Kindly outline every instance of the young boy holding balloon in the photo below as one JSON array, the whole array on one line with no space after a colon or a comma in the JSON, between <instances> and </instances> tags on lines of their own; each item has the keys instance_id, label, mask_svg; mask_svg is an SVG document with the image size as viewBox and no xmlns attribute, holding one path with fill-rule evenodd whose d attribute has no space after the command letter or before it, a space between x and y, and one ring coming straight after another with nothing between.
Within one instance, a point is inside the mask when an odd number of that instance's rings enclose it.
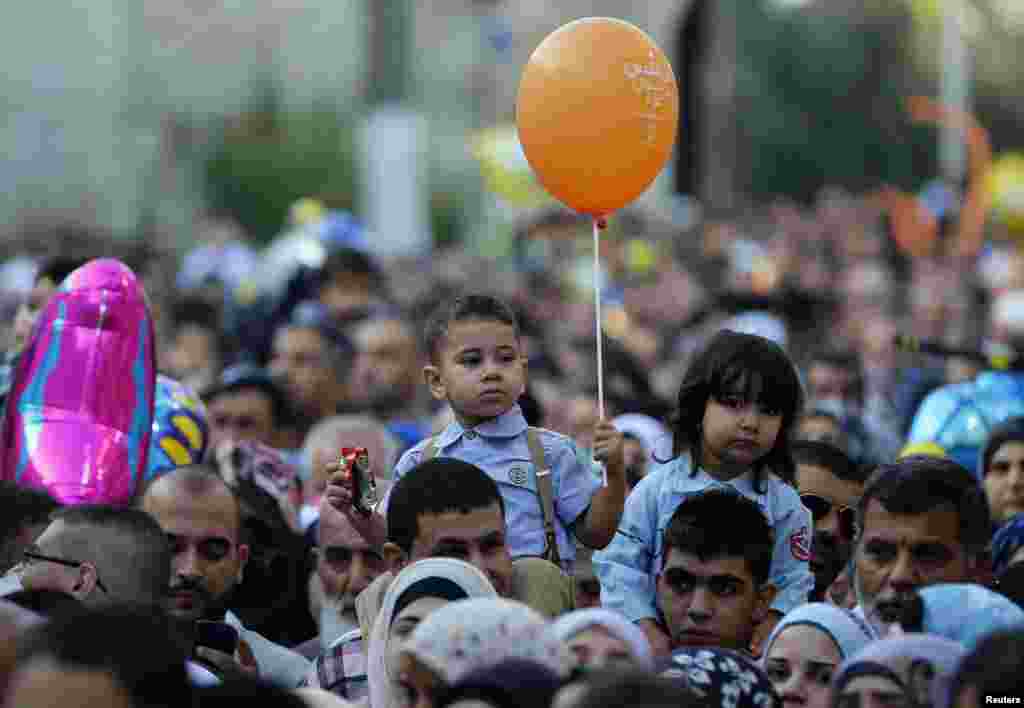
<instances>
[{"instance_id":1,"label":"young boy holding balloon","mask_svg":"<svg viewBox=\"0 0 1024 708\"><path fill-rule=\"evenodd\" d=\"M575 537L592 549L607 547L615 534L624 505L626 492L622 435L605 419L595 424L593 458L604 463L604 485L592 462L583 458L570 438L554 432L528 426L517 402L525 390L526 364L515 314L504 302L487 295L463 295L442 306L427 324L425 337L430 363L424 367L424 377L434 398L448 402L455 419L438 435L424 440L405 453L395 467L395 481L421 462L436 456L453 457L477 465L496 481L502 496L509 551L512 557L544 556L569 572L573 566L576 550ZM344 511L352 508L352 490L332 480L339 465L327 467L332 479L325 493L329 502ZM374 515L352 520L369 529L374 539L383 541L386 496Z\"/></svg>"}]
</instances>

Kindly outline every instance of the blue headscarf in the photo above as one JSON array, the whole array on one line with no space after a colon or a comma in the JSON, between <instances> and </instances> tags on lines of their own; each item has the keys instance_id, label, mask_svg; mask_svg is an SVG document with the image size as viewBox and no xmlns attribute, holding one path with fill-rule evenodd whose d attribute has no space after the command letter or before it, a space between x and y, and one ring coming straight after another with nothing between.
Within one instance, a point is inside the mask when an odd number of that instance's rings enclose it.
<instances>
[{"instance_id":1,"label":"blue headscarf","mask_svg":"<svg viewBox=\"0 0 1024 708\"><path fill-rule=\"evenodd\" d=\"M965 584L941 584L929 586L918 590L924 609L922 632L944 637L961 643L967 651L972 650L980 640L998 629L1024 628L1024 611L1012 601L1002 595L980 585L963 583Z\"/></svg>"},{"instance_id":2,"label":"blue headscarf","mask_svg":"<svg viewBox=\"0 0 1024 708\"><path fill-rule=\"evenodd\" d=\"M994 573L998 575L1008 567L1011 558L1024 544L1024 513L1018 513L1012 517L1001 526L993 536L991 543L992 568Z\"/></svg>"},{"instance_id":3,"label":"blue headscarf","mask_svg":"<svg viewBox=\"0 0 1024 708\"><path fill-rule=\"evenodd\" d=\"M806 603L795 608L785 615L776 625L765 644L762 661L766 658L773 644L784 629L798 625L807 625L820 630L829 636L837 646L841 659L845 660L857 652L876 637L865 621L848 611L828 603Z\"/></svg>"}]
</instances>

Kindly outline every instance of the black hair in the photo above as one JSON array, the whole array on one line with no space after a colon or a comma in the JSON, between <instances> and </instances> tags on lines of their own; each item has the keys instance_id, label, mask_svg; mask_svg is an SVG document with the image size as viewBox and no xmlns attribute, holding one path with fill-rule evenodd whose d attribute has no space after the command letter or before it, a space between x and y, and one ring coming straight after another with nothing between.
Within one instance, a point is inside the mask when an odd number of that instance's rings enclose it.
<instances>
[{"instance_id":1,"label":"black hair","mask_svg":"<svg viewBox=\"0 0 1024 708\"><path fill-rule=\"evenodd\" d=\"M172 551L166 535L154 518L140 509L95 505L68 506L53 514L53 521L62 521L67 528L60 538L59 544L72 544L69 550L73 553L73 546L89 547L96 557L76 559L94 561L102 580L108 586L112 599L124 603L134 603L150 606L159 604L165 595L170 579ZM79 540L70 537L75 527L83 527L105 531L103 539L92 539L90 534Z\"/></svg>"},{"instance_id":2,"label":"black hair","mask_svg":"<svg viewBox=\"0 0 1024 708\"><path fill-rule=\"evenodd\" d=\"M664 564L673 548L695 556L703 561L723 557L742 557L747 563L753 577L760 586L768 580L774 544L774 532L766 516L755 502L735 492L721 489L711 489L686 499L676 508L664 533L662 563Z\"/></svg>"},{"instance_id":3,"label":"black hair","mask_svg":"<svg viewBox=\"0 0 1024 708\"><path fill-rule=\"evenodd\" d=\"M518 708L522 706L550 706L563 683L559 675L543 664L528 659L507 659L494 665L472 671L444 692L436 706L442 708L466 700L480 700L495 708Z\"/></svg>"},{"instance_id":4,"label":"black hair","mask_svg":"<svg viewBox=\"0 0 1024 708\"><path fill-rule=\"evenodd\" d=\"M55 589L41 588L32 590L23 589L4 596L4 600L48 618L73 612L83 611L84 607L83 603L72 595Z\"/></svg>"},{"instance_id":5,"label":"black hair","mask_svg":"<svg viewBox=\"0 0 1024 708\"><path fill-rule=\"evenodd\" d=\"M0 542L9 542L24 526L42 523L48 520L52 512L59 508L60 504L43 489L22 486L10 480L2 480L0 484L0 531Z\"/></svg>"},{"instance_id":6,"label":"black hair","mask_svg":"<svg viewBox=\"0 0 1024 708\"><path fill-rule=\"evenodd\" d=\"M309 708L310 704L306 702L300 694L276 684L259 678L249 678L234 677L216 685L200 687L194 690L195 701L190 704L193 708L250 708L255 705L267 705L276 708Z\"/></svg>"},{"instance_id":7,"label":"black hair","mask_svg":"<svg viewBox=\"0 0 1024 708\"><path fill-rule=\"evenodd\" d=\"M1021 676L1024 671L1024 635L1018 630L1001 630L992 633L983 639L960 663L951 681L949 694L950 704L955 706L964 690L970 687L974 688L978 701L976 705L981 708L985 696L1014 696L1020 694Z\"/></svg>"},{"instance_id":8,"label":"black hair","mask_svg":"<svg viewBox=\"0 0 1024 708\"><path fill-rule=\"evenodd\" d=\"M339 247L329 252L320 270L322 283L326 285L340 276L356 276L364 278L371 289L375 291L380 290L384 284L384 277L379 267L369 255L361 250L348 247Z\"/></svg>"},{"instance_id":9,"label":"black hair","mask_svg":"<svg viewBox=\"0 0 1024 708\"><path fill-rule=\"evenodd\" d=\"M695 475L701 463L702 422L708 402L712 398L739 393L747 401L762 403L782 413L781 427L772 448L753 464L755 490L760 492L765 471L769 471L792 485L795 479L795 470L789 446L790 431L803 404L803 391L797 371L790 358L777 344L763 337L723 330L714 336L702 352L698 354L688 368L679 389L677 408L667 421L674 435L673 455L677 457L686 451L690 452L694 462L691 474Z\"/></svg>"},{"instance_id":10,"label":"black hair","mask_svg":"<svg viewBox=\"0 0 1024 708\"><path fill-rule=\"evenodd\" d=\"M864 532L866 510L872 500L878 500L886 511L897 514L918 515L944 507L952 507L959 515L959 543L973 556L983 553L991 537L991 525L989 508L982 488L970 472L951 459L920 455L912 455L877 467L866 483L864 491L857 507L859 541Z\"/></svg>"},{"instance_id":11,"label":"black hair","mask_svg":"<svg viewBox=\"0 0 1024 708\"><path fill-rule=\"evenodd\" d=\"M979 473L982 478L986 477L993 457L1004 444L1011 442L1024 442L1024 417L1014 417L1003 422L991 429L986 440L981 456Z\"/></svg>"},{"instance_id":12,"label":"black hair","mask_svg":"<svg viewBox=\"0 0 1024 708\"><path fill-rule=\"evenodd\" d=\"M518 339L521 332L514 312L510 306L497 297L485 294L464 294L456 297L438 307L428 319L424 330L424 349L432 361L437 364L439 355L450 326L454 322L477 320L494 321L512 326Z\"/></svg>"},{"instance_id":13,"label":"black hair","mask_svg":"<svg viewBox=\"0 0 1024 708\"><path fill-rule=\"evenodd\" d=\"M174 705L191 705L191 688L186 669L187 653L170 620L164 612L154 608L113 607L105 609L77 612L51 618L48 622L26 633L18 646L18 660L21 665L36 659L51 659L59 666L71 669L100 671L109 674L132 697L132 705L142 708L153 708Z\"/></svg>"},{"instance_id":14,"label":"black hair","mask_svg":"<svg viewBox=\"0 0 1024 708\"><path fill-rule=\"evenodd\" d=\"M40 266L35 277L35 282L39 282L44 278L49 278L55 285L59 286L67 276L88 262L88 259L82 258L73 258L59 256L49 259Z\"/></svg>"},{"instance_id":15,"label":"black hair","mask_svg":"<svg viewBox=\"0 0 1024 708\"><path fill-rule=\"evenodd\" d=\"M863 485L866 481L868 476L868 470L858 465L841 449L835 445L822 441L796 440L791 443L790 447L794 461L797 465L804 464L825 468L835 477L844 481Z\"/></svg>"},{"instance_id":16,"label":"black hair","mask_svg":"<svg viewBox=\"0 0 1024 708\"><path fill-rule=\"evenodd\" d=\"M387 537L406 553L410 553L419 532L418 520L421 515L429 514L437 515L453 511L466 514L498 503L504 517L504 503L498 487L494 480L476 465L452 458L438 457L418 464L396 482L390 490L387 507Z\"/></svg>"},{"instance_id":17,"label":"black hair","mask_svg":"<svg viewBox=\"0 0 1024 708\"><path fill-rule=\"evenodd\" d=\"M844 370L853 375L853 392L858 402L863 403L865 384L862 361L859 354L855 351L850 349L833 347L826 347L813 353L808 360L808 372L816 363Z\"/></svg>"},{"instance_id":18,"label":"black hair","mask_svg":"<svg viewBox=\"0 0 1024 708\"><path fill-rule=\"evenodd\" d=\"M697 708L705 704L697 693L678 680L639 671L620 672L616 671L603 671L595 674L587 674L584 691L581 698L575 703L580 708L603 708L607 706L635 706L645 708Z\"/></svg>"}]
</instances>

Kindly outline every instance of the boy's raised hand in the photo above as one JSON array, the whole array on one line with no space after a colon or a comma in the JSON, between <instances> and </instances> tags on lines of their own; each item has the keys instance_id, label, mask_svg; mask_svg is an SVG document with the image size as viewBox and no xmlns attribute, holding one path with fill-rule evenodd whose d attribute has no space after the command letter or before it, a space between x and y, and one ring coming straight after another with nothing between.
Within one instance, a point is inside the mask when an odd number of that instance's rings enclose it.
<instances>
[{"instance_id":1,"label":"boy's raised hand","mask_svg":"<svg viewBox=\"0 0 1024 708\"><path fill-rule=\"evenodd\" d=\"M609 475L624 475L624 437L609 421L602 419L595 424L593 443L593 455L595 460L603 462Z\"/></svg>"}]
</instances>

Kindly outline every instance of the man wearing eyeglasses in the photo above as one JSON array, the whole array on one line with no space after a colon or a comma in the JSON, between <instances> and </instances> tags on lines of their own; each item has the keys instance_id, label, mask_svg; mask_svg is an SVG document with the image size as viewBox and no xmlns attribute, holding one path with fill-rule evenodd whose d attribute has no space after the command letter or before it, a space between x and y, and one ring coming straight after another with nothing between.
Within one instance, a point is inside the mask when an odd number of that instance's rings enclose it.
<instances>
[{"instance_id":1,"label":"man wearing eyeglasses","mask_svg":"<svg viewBox=\"0 0 1024 708\"><path fill-rule=\"evenodd\" d=\"M842 450L832 444L816 441L797 441L790 446L796 467L796 480L802 503L812 512L814 529L809 566L815 578L815 586L809 598L812 602L824 600L826 592L848 562L856 532L856 505L863 491L865 475Z\"/></svg>"},{"instance_id":2,"label":"man wearing eyeglasses","mask_svg":"<svg viewBox=\"0 0 1024 708\"><path fill-rule=\"evenodd\" d=\"M204 645L197 649L197 656L221 670L226 675L239 672L257 673L261 678L290 688L298 685L308 671L309 662L297 653L270 641L256 632L246 629L228 607L233 592L241 580L249 555L249 547L241 537L241 509L237 497L211 466L194 465L176 469L155 480L145 491L140 502L141 508L152 516L163 530L171 545L171 579L165 599L165 606L186 636L199 637L199 620L230 624L237 632L239 641L234 656Z\"/></svg>"},{"instance_id":3,"label":"man wearing eyeglasses","mask_svg":"<svg viewBox=\"0 0 1024 708\"><path fill-rule=\"evenodd\" d=\"M167 585L170 556L165 537L159 526L143 511L100 506L77 506L58 511L49 525L36 541L25 550L22 564L15 569L26 590L57 590L71 595L90 608L117 604L160 606Z\"/></svg>"}]
</instances>

